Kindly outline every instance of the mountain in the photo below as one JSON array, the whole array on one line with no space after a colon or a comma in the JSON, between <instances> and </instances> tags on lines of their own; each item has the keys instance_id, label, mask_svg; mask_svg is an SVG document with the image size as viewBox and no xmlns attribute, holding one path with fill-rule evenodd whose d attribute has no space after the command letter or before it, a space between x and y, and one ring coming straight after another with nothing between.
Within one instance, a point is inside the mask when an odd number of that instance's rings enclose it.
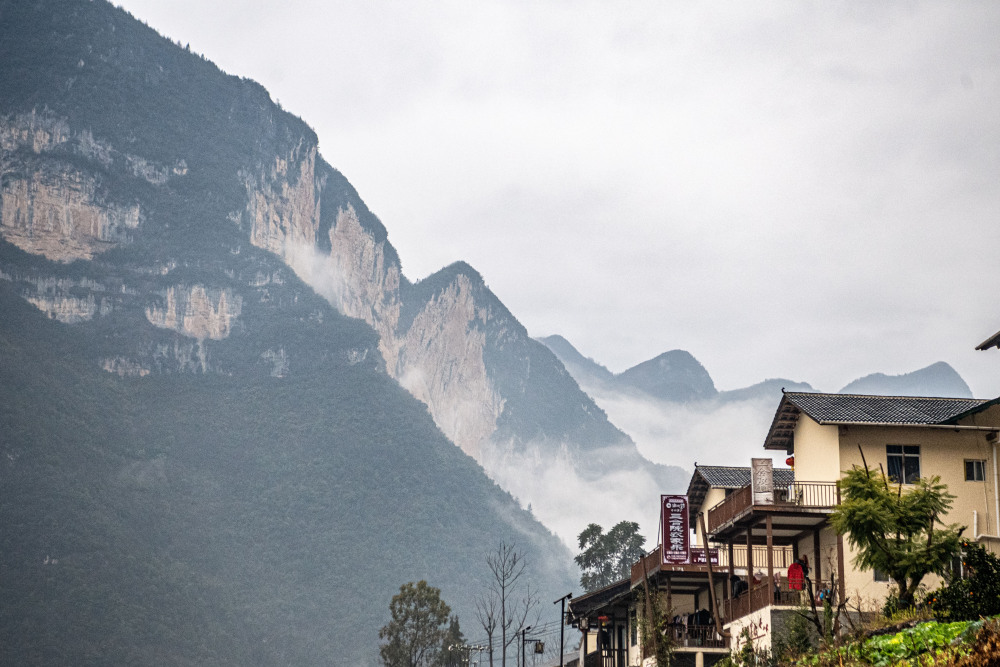
<instances>
[{"instance_id":1,"label":"mountain","mask_svg":"<svg viewBox=\"0 0 1000 667\"><path fill-rule=\"evenodd\" d=\"M673 350L630 368L617 376L618 384L640 390L655 398L671 401L686 402L713 398L717 393L714 383L705 368L688 352L681 350Z\"/></svg>"},{"instance_id":2,"label":"mountain","mask_svg":"<svg viewBox=\"0 0 1000 667\"><path fill-rule=\"evenodd\" d=\"M5 283L0 283L0 378L0 516L0 570L5 602L0 608L0 662L7 664L374 664L377 633L400 582L427 579L443 589L443 597L473 630L472 599L487 585L482 554L500 538L518 542L532 564L532 578L544 590L573 584L562 545L484 476L476 463L443 438L421 405L371 366L329 360L313 372L300 371L279 379L267 373L208 374L174 373L122 378L101 370L79 355L79 333L38 313Z\"/></svg>"},{"instance_id":3,"label":"mountain","mask_svg":"<svg viewBox=\"0 0 1000 667\"><path fill-rule=\"evenodd\" d=\"M387 620L389 599L405 581L427 579L474 632L473 599L488 583L484 555L502 539L518 543L543 600L554 599L576 584L570 551L514 498L486 475L477 460L493 455L495 478L514 457L529 474L556 458L564 471L584 469L592 454L638 470L659 486L673 470L645 461L545 348L531 339L470 266L457 263L415 284L405 279L385 228L346 179L317 152L317 137L303 121L278 108L259 84L224 73L103 0L0 1L0 404L0 662L7 664L366 664L376 661L378 628Z\"/></svg>"},{"instance_id":4,"label":"mountain","mask_svg":"<svg viewBox=\"0 0 1000 667\"><path fill-rule=\"evenodd\" d=\"M641 455L653 461L688 467L698 462L729 461L736 465L749 465L750 458L761 455L761 435L768 429L783 391L816 391L810 384L781 378L771 379L740 389L717 391L706 369L688 352L675 350L641 363L619 374L612 373L596 361L586 358L560 335L539 339L558 356L568 370L611 419L635 440ZM849 384L841 392L897 395L920 395L970 397L972 393L957 372L945 363L940 362L921 370L899 376L870 375Z\"/></svg>"},{"instance_id":5,"label":"mountain","mask_svg":"<svg viewBox=\"0 0 1000 667\"><path fill-rule=\"evenodd\" d=\"M591 358L584 357L570 342L560 335L552 335L537 339L555 354L567 370L581 385L610 384L615 381L615 376L611 371Z\"/></svg>"},{"instance_id":6,"label":"mountain","mask_svg":"<svg viewBox=\"0 0 1000 667\"><path fill-rule=\"evenodd\" d=\"M876 372L853 381L841 389L839 393L872 394L904 396L934 396L968 398L972 397L971 390L962 377L946 362L938 362L924 368L908 373L891 376Z\"/></svg>"},{"instance_id":7,"label":"mountain","mask_svg":"<svg viewBox=\"0 0 1000 667\"><path fill-rule=\"evenodd\" d=\"M612 373L606 367L591 359L585 357L564 337L556 335L537 339L555 354L572 376L585 388L600 388L606 391L638 392L660 400L683 402L714 398L717 393L714 383L706 370L690 353L682 350L669 351L617 374Z\"/></svg>"},{"instance_id":8,"label":"mountain","mask_svg":"<svg viewBox=\"0 0 1000 667\"><path fill-rule=\"evenodd\" d=\"M741 389L721 391L716 395L720 402L764 401L772 407L777 405L783 391L796 391L803 392L816 391L811 385L807 383L778 378L765 380L759 383Z\"/></svg>"}]
</instances>

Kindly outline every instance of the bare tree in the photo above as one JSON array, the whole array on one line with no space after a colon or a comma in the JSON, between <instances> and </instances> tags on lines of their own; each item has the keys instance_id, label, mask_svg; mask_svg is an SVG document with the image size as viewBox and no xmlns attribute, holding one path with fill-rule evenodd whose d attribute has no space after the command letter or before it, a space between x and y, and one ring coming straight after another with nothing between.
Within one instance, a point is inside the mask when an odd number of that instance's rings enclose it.
<instances>
[{"instance_id":1,"label":"bare tree","mask_svg":"<svg viewBox=\"0 0 1000 667\"><path fill-rule=\"evenodd\" d=\"M494 647L493 638L499 622L499 599L492 585L485 593L477 597L475 601L477 619L478 619L487 637L490 667L494 666Z\"/></svg>"},{"instance_id":2,"label":"bare tree","mask_svg":"<svg viewBox=\"0 0 1000 667\"><path fill-rule=\"evenodd\" d=\"M526 625L533 612L537 621L538 598L525 578L526 562L523 554L518 552L515 546L501 541L497 549L486 556L486 562L492 576L488 590L476 599L477 616L489 640L490 667L493 667L494 649L493 638L498 629L500 633L501 665L506 666L507 649L517 640L517 632Z\"/></svg>"}]
</instances>

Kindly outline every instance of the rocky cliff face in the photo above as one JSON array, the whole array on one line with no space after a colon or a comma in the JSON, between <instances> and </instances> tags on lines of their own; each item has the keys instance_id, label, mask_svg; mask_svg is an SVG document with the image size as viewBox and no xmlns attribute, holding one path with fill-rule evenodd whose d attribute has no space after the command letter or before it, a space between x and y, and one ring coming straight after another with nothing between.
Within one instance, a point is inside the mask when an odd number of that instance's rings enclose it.
<instances>
[{"instance_id":1,"label":"rocky cliff face","mask_svg":"<svg viewBox=\"0 0 1000 667\"><path fill-rule=\"evenodd\" d=\"M348 205L344 208L338 208L335 221L328 231L330 250L328 257L321 258L322 266L319 279L311 279L341 312L364 321L374 328L380 335L380 351L391 374L398 378L400 374L399 363L400 343L397 330L401 303L401 273L399 265L388 253L388 240L377 240L363 227L353 206ZM311 247L300 253L304 261L318 250Z\"/></svg>"},{"instance_id":2,"label":"rocky cliff face","mask_svg":"<svg viewBox=\"0 0 1000 667\"><path fill-rule=\"evenodd\" d=\"M260 85L221 72L103 0L0 0L0 391L0 503L13 518L0 534L0 567L16 583L0 606L0 663L87 662L99 646L102 657L125 664L327 664L335 654L344 665L374 662L381 614L400 583L442 569L466 572L460 581L438 583L463 619L474 613L471 601L487 584L481 558L492 540L517 541L539 585L561 591L573 581L568 551L440 433L430 415L470 452L497 427L499 413L507 413L490 355L497 337L481 281L469 271L456 272L429 289L416 290L404 277L385 230L344 177L322 160L309 126L276 106ZM52 586L31 574L47 552L68 577ZM57 611L93 607L109 612L92 618ZM399 378L426 402L426 408L389 377ZM407 548L387 549L387 534Z\"/></svg>"},{"instance_id":3,"label":"rocky cliff face","mask_svg":"<svg viewBox=\"0 0 1000 667\"><path fill-rule=\"evenodd\" d=\"M69 119L37 111L0 117L0 238L28 255L50 261L26 264L14 258L4 263L0 278L16 285L22 297L51 318L67 324L98 323L116 313L134 322L139 316L154 327L175 335L149 337L136 346L135 341L98 358L102 368L118 375L145 375L153 371L211 372L225 369L213 365L209 342L228 339L243 310L244 295L263 303L285 288L279 271L247 267L237 244L232 244L230 264L207 271L196 269L199 278L178 283L173 274L193 275L191 263L148 254L149 239L143 236L147 206L170 196L175 181L188 175L187 163L181 158L169 168L96 139L89 129L73 127ZM225 222L236 232L245 221L250 243L287 258L295 247L314 243L319 222L315 146L301 142L285 156L272 156L272 163L255 177L243 175L248 190L243 219L234 211ZM281 347L260 352L261 362L279 376L287 372L288 360ZM138 256L126 260L104 261L110 250L131 249L139 238ZM155 236L167 231L162 224L150 231Z\"/></svg>"},{"instance_id":4,"label":"rocky cliff face","mask_svg":"<svg viewBox=\"0 0 1000 667\"><path fill-rule=\"evenodd\" d=\"M170 114L187 114L180 95L145 108L133 102L114 111L123 116L98 128L108 109L88 98L6 113L0 120L2 184L0 206L0 238L38 262L0 257L1 277L15 284L20 295L51 318L100 332L94 361L107 372L127 377L160 372L230 373L241 364L280 379L333 353L317 345L309 353L268 322L292 320L311 330L322 331L329 316L284 269L289 268L342 314L363 321L377 333L377 350L360 341L333 355L346 364L376 364L424 404L442 432L501 481L516 479L515 468L577 470L588 466L588 451L619 452L630 467L645 465L626 436L614 427L545 348L533 340L472 268L460 262L414 284L406 279L385 230L344 177L319 156L317 138L305 124L276 109L260 86L233 79L188 93L190 99L210 98L214 107L183 135L169 132ZM118 44L99 58L124 69L138 89L190 68L184 81L200 81L195 73L210 66L189 60L162 70L131 72ZM87 77L89 66L68 61L74 77ZM131 326L142 335L126 339L112 331ZM245 134L223 141L236 123ZM82 51L101 50L91 42L78 45ZM55 87L65 95L67 79Z\"/></svg>"},{"instance_id":5,"label":"rocky cliff face","mask_svg":"<svg viewBox=\"0 0 1000 667\"><path fill-rule=\"evenodd\" d=\"M155 326L173 330L196 339L222 340L229 336L233 323L240 313L242 305L242 297L228 289L213 290L200 285L189 287L179 286L167 288L163 305L150 305L146 310L146 318Z\"/></svg>"},{"instance_id":6,"label":"rocky cliff face","mask_svg":"<svg viewBox=\"0 0 1000 667\"><path fill-rule=\"evenodd\" d=\"M485 361L487 338L481 326L487 324L488 312L475 303L472 286L468 277L460 274L439 293L433 296L415 316L412 323L398 340L399 354L396 369L400 383L413 395L427 404L436 423L462 449L481 461L483 446L493 434L504 406L504 400L497 390L486 368Z\"/></svg>"},{"instance_id":7,"label":"rocky cliff face","mask_svg":"<svg viewBox=\"0 0 1000 667\"><path fill-rule=\"evenodd\" d=\"M250 242L256 246L272 252L288 260L298 247L315 245L319 224L319 192L322 182L317 182L315 166L317 154L316 145L307 145L301 140L288 155L275 156L272 163L259 174L243 173L248 198L245 214L249 221Z\"/></svg>"},{"instance_id":8,"label":"rocky cliff face","mask_svg":"<svg viewBox=\"0 0 1000 667\"><path fill-rule=\"evenodd\" d=\"M0 167L4 174L0 199L0 237L31 254L41 255L53 261L68 262L79 259L88 260L106 250L129 241L131 234L142 223L143 215L138 205L125 205L104 201L98 176L73 166L70 157L81 157L93 160L106 167L118 156L107 146L95 141L89 132L72 133L66 120L52 115L33 113L0 119L0 146L4 157ZM27 154L20 160L13 159L16 153Z\"/></svg>"},{"instance_id":9,"label":"rocky cliff face","mask_svg":"<svg viewBox=\"0 0 1000 667\"><path fill-rule=\"evenodd\" d=\"M20 285L22 296L53 319L72 324L98 323L118 315L140 317L157 331L137 347L107 348L96 360L105 371L122 376L143 376L153 372L229 373L225 347L250 308L288 309L298 298L279 270L264 265L244 244L287 265L341 313L369 324L378 334L377 356L360 346L344 352L346 363L371 363L377 357L387 373L424 404L443 434L484 466L489 474L568 538L595 516L585 507L570 511L557 495L537 491L570 483L591 495L626 474L636 480L632 516L652 490L680 486L684 474L650 465L563 369L555 357L534 340L493 295L475 269L459 262L413 285L403 277L398 259L380 224L318 154L314 139L304 134L290 138L281 154L263 154L237 171L240 192L221 220L228 260L199 268L176 256L115 266L111 277L72 279L50 265L2 276ZM74 128L68 119L34 114L5 119L3 238L25 252L64 265L83 259L108 268L101 260L112 249L141 251L150 233L143 204L169 195L176 180L188 178L187 161L180 157L170 170L94 139L88 131ZM280 379L294 373L296 349L278 338L253 353L261 371ZM325 314L315 308L306 319L320 326ZM138 182L155 197L132 197ZM598 456L600 473L590 468Z\"/></svg>"}]
</instances>

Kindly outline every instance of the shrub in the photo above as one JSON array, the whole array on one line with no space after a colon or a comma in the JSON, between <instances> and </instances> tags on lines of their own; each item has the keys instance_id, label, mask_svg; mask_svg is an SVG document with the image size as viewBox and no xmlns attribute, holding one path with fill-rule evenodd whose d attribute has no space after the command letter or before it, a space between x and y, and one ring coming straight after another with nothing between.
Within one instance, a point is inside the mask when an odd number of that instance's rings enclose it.
<instances>
[{"instance_id":1,"label":"shrub","mask_svg":"<svg viewBox=\"0 0 1000 667\"><path fill-rule=\"evenodd\" d=\"M928 595L928 602L938 619L955 621L962 620L972 620L1000 614L1000 559L978 544L969 540L962 540L962 559L963 568L967 576L963 578L954 578L951 582Z\"/></svg>"}]
</instances>

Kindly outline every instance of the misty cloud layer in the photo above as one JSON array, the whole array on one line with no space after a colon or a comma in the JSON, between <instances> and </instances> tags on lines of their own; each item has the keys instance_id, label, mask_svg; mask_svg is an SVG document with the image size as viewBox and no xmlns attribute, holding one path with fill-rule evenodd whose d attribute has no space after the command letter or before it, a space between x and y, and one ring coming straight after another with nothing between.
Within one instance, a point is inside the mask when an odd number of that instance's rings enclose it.
<instances>
[{"instance_id":1,"label":"misty cloud layer","mask_svg":"<svg viewBox=\"0 0 1000 667\"><path fill-rule=\"evenodd\" d=\"M526 508L530 506L535 517L564 541L573 552L577 551L577 536L591 522L608 528L624 520L637 521L650 549L657 543L659 495L665 492L649 474L636 469L620 469L607 472L596 466L587 467L586 461L576 463L566 447L553 457L551 445L529 444L520 452L494 450L484 455L482 463L488 475L509 492ZM601 451L592 451L588 455L596 460L601 457Z\"/></svg>"}]
</instances>

